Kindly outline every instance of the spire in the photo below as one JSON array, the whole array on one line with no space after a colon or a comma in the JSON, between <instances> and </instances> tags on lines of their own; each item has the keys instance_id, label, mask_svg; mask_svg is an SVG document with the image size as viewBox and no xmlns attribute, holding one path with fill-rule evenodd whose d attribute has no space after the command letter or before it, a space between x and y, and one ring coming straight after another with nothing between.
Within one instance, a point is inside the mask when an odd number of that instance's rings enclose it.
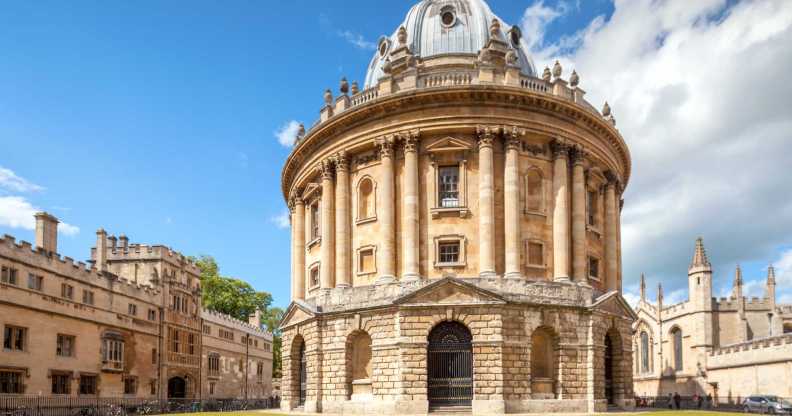
<instances>
[{"instance_id":1,"label":"spire","mask_svg":"<svg viewBox=\"0 0 792 416\"><path fill-rule=\"evenodd\" d=\"M640 297L641 301L645 302L646 300L646 285L644 273L641 273L640 280Z\"/></svg>"},{"instance_id":2,"label":"spire","mask_svg":"<svg viewBox=\"0 0 792 416\"><path fill-rule=\"evenodd\" d=\"M735 270L735 274L733 282L733 286L732 297L738 299L742 298L742 288L743 284L742 273L739 263Z\"/></svg>"},{"instance_id":3,"label":"spire","mask_svg":"<svg viewBox=\"0 0 792 416\"><path fill-rule=\"evenodd\" d=\"M663 291L662 284L660 283L658 283L658 290L657 299L659 307L662 308L663 295Z\"/></svg>"},{"instance_id":4,"label":"spire","mask_svg":"<svg viewBox=\"0 0 792 416\"><path fill-rule=\"evenodd\" d=\"M771 263L768 268L767 280L767 284L770 285L775 285L776 281L775 280L775 271L774 267Z\"/></svg>"},{"instance_id":5,"label":"spire","mask_svg":"<svg viewBox=\"0 0 792 416\"><path fill-rule=\"evenodd\" d=\"M703 239L700 237L698 237L695 244L695 249L693 258L690 267L690 269L697 267L711 268L711 265L708 259L703 243Z\"/></svg>"}]
</instances>

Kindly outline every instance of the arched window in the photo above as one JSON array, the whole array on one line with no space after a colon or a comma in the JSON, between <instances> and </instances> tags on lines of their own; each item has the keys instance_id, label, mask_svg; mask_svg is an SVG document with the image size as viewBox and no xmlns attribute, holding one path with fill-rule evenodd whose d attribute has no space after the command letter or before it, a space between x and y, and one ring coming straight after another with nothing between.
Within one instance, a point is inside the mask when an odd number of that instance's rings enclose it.
<instances>
[{"instance_id":1,"label":"arched window","mask_svg":"<svg viewBox=\"0 0 792 416\"><path fill-rule=\"evenodd\" d=\"M375 217L375 206L374 183L370 178L366 177L358 183L358 220L362 220Z\"/></svg>"},{"instance_id":2,"label":"arched window","mask_svg":"<svg viewBox=\"0 0 792 416\"><path fill-rule=\"evenodd\" d=\"M359 331L350 335L347 344L348 363L347 373L347 377L349 385L348 390L353 397L363 395L368 395L372 393L371 386L372 365L371 362L372 355L371 350L371 337L365 332Z\"/></svg>"},{"instance_id":3,"label":"arched window","mask_svg":"<svg viewBox=\"0 0 792 416\"><path fill-rule=\"evenodd\" d=\"M543 183L541 173L538 169L530 169L525 176L526 192L526 201L525 203L526 211L531 212L542 212L544 209L544 198Z\"/></svg>"},{"instance_id":4,"label":"arched window","mask_svg":"<svg viewBox=\"0 0 792 416\"><path fill-rule=\"evenodd\" d=\"M674 328L671 333L673 343L673 347L674 371L681 371L683 368L683 358L682 335L682 331L678 328Z\"/></svg>"},{"instance_id":5,"label":"arched window","mask_svg":"<svg viewBox=\"0 0 792 416\"><path fill-rule=\"evenodd\" d=\"M641 358L640 362L641 364L640 369L642 373L647 373L649 370L649 339L648 334L643 330L640 335L640 358Z\"/></svg>"},{"instance_id":6,"label":"arched window","mask_svg":"<svg viewBox=\"0 0 792 416\"><path fill-rule=\"evenodd\" d=\"M554 335L550 329L540 327L533 332L531 340L531 365L532 395L534 399L544 399L555 398L556 364L555 354Z\"/></svg>"}]
</instances>

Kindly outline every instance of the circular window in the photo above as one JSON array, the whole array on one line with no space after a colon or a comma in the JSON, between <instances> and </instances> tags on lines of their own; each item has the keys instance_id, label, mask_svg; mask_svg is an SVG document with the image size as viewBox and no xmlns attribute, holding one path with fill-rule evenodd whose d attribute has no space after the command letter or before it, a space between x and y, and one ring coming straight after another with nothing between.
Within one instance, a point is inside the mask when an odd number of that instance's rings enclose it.
<instances>
[{"instance_id":1,"label":"circular window","mask_svg":"<svg viewBox=\"0 0 792 416\"><path fill-rule=\"evenodd\" d=\"M378 49L379 55L383 58L387 53L389 49L389 43L387 39L382 39L380 42Z\"/></svg>"},{"instance_id":2,"label":"circular window","mask_svg":"<svg viewBox=\"0 0 792 416\"><path fill-rule=\"evenodd\" d=\"M441 22L444 27L450 27L454 25L456 21L456 17L453 8L448 7L442 9L440 14Z\"/></svg>"}]
</instances>

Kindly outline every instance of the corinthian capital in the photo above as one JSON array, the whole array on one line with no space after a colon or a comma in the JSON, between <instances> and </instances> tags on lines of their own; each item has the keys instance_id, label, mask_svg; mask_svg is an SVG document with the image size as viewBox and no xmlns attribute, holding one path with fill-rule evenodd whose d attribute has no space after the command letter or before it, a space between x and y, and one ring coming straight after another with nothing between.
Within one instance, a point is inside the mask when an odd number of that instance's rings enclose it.
<instances>
[{"instance_id":1,"label":"corinthian capital","mask_svg":"<svg viewBox=\"0 0 792 416\"><path fill-rule=\"evenodd\" d=\"M415 130L406 132L400 134L404 144L404 152L416 152L417 150L418 144L420 140L420 134L419 130Z\"/></svg>"},{"instance_id":2,"label":"corinthian capital","mask_svg":"<svg viewBox=\"0 0 792 416\"><path fill-rule=\"evenodd\" d=\"M610 186L614 187L617 192L619 192L621 187L620 182L616 173L611 170L609 170L603 173L606 179L606 186Z\"/></svg>"},{"instance_id":3,"label":"corinthian capital","mask_svg":"<svg viewBox=\"0 0 792 416\"><path fill-rule=\"evenodd\" d=\"M584 161L588 154L583 148L582 146L572 146L570 150L570 158L573 165L583 165Z\"/></svg>"},{"instance_id":4,"label":"corinthian capital","mask_svg":"<svg viewBox=\"0 0 792 416\"><path fill-rule=\"evenodd\" d=\"M500 130L500 126L496 126L478 125L476 131L479 149L486 147L492 147L494 138L498 134Z\"/></svg>"},{"instance_id":5,"label":"corinthian capital","mask_svg":"<svg viewBox=\"0 0 792 416\"><path fill-rule=\"evenodd\" d=\"M318 173L323 180L328 179L332 180L333 176L333 162L331 158L326 159L322 160L317 168Z\"/></svg>"},{"instance_id":6,"label":"corinthian capital","mask_svg":"<svg viewBox=\"0 0 792 416\"><path fill-rule=\"evenodd\" d=\"M386 157L391 158L393 157L393 150L395 139L393 135L385 135L387 136L382 136L375 139L375 143L379 150L381 159Z\"/></svg>"},{"instance_id":7,"label":"corinthian capital","mask_svg":"<svg viewBox=\"0 0 792 416\"><path fill-rule=\"evenodd\" d=\"M525 134L525 130L519 128L515 126L505 126L503 129L504 134L504 138L507 150L520 150L522 142L522 138Z\"/></svg>"},{"instance_id":8,"label":"corinthian capital","mask_svg":"<svg viewBox=\"0 0 792 416\"><path fill-rule=\"evenodd\" d=\"M349 166L349 158L347 153L345 150L341 150L333 156L333 160L335 164L336 170L339 171L348 172Z\"/></svg>"},{"instance_id":9,"label":"corinthian capital","mask_svg":"<svg viewBox=\"0 0 792 416\"><path fill-rule=\"evenodd\" d=\"M568 157L569 153L570 146L562 141L560 140L554 140L550 143L550 147L553 155L553 159L564 158Z\"/></svg>"}]
</instances>

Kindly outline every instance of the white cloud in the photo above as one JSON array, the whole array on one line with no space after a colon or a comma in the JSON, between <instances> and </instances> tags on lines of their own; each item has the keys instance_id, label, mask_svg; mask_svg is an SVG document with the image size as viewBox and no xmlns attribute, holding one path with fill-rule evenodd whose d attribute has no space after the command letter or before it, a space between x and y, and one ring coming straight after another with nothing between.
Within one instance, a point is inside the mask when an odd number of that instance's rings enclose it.
<instances>
[{"instance_id":1,"label":"white cloud","mask_svg":"<svg viewBox=\"0 0 792 416\"><path fill-rule=\"evenodd\" d=\"M613 16L600 16L572 36L544 45L545 26L562 17L565 10L536 2L524 12L522 27L540 68L558 58L564 67L565 78L574 68L581 77L581 87L588 91L587 99L598 109L607 98L631 152L633 165L622 214L625 286L635 282L642 271L653 278L650 287L662 280L668 294L665 303L671 303L676 291L687 287L686 269L692 255L695 236L702 235L717 274L729 274L735 262L771 261L775 247L792 244L792 182L785 167L792 166L792 111L792 21L792 2L784 0L733 3L722 0L694 1L615 1Z\"/></svg>"},{"instance_id":2,"label":"white cloud","mask_svg":"<svg viewBox=\"0 0 792 416\"><path fill-rule=\"evenodd\" d=\"M290 120L280 127L274 134L280 144L285 147L290 147L294 145L299 128L300 123L295 120Z\"/></svg>"},{"instance_id":3,"label":"white cloud","mask_svg":"<svg viewBox=\"0 0 792 416\"><path fill-rule=\"evenodd\" d=\"M290 218L289 211L286 209L281 213L277 215L270 218L270 222L274 224L279 228L286 229L290 227Z\"/></svg>"},{"instance_id":4,"label":"white cloud","mask_svg":"<svg viewBox=\"0 0 792 416\"><path fill-rule=\"evenodd\" d=\"M43 190L44 188L38 185L34 184L23 178L18 176L11 170L0 166L0 188L15 192L35 192Z\"/></svg>"},{"instance_id":5,"label":"white cloud","mask_svg":"<svg viewBox=\"0 0 792 416\"><path fill-rule=\"evenodd\" d=\"M376 43L365 39L362 35L348 30L338 31L337 34L349 43L359 49L366 50L372 50L376 49L377 45Z\"/></svg>"},{"instance_id":6,"label":"white cloud","mask_svg":"<svg viewBox=\"0 0 792 416\"><path fill-rule=\"evenodd\" d=\"M0 226L6 226L12 228L18 228L30 230L35 230L35 221L34 214L42 210L34 206L27 200L23 197L17 196L0 196ZM79 228L70 224L61 222L58 227L59 232L64 235L75 235L79 232Z\"/></svg>"}]
</instances>

